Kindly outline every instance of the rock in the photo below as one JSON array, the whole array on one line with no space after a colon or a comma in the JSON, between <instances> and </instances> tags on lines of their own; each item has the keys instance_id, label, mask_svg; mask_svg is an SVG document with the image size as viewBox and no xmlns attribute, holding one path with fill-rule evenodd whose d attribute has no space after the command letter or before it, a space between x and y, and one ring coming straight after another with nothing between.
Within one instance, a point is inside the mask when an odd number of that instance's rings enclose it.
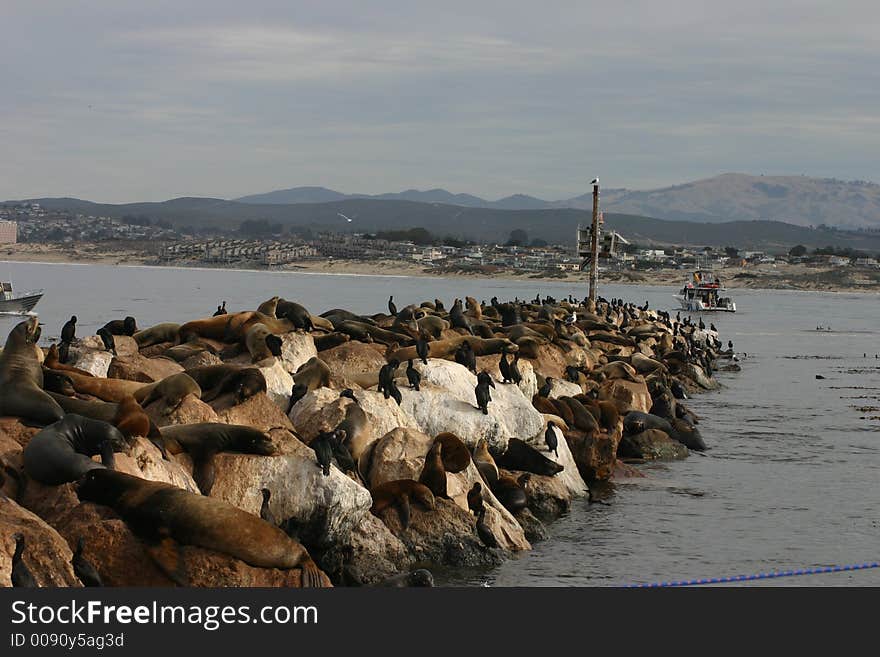
<instances>
[{"instance_id":1,"label":"rock","mask_svg":"<svg viewBox=\"0 0 880 657\"><path fill-rule=\"evenodd\" d=\"M220 453L215 456L216 476L211 495L258 516L262 503L261 488L268 488L271 492L269 510L277 525L291 518L298 529L298 534L303 541L323 546L344 541L369 511L372 501L368 491L333 466L328 477L323 475L312 450L287 432L278 432L272 435L281 452L275 456L260 456L230 453Z\"/></svg>"},{"instance_id":2,"label":"rock","mask_svg":"<svg viewBox=\"0 0 880 657\"><path fill-rule=\"evenodd\" d=\"M634 410L648 413L653 403L645 381L634 382L624 379L612 379L604 382L599 388L599 399L613 401L617 407L621 416Z\"/></svg>"},{"instance_id":3,"label":"rock","mask_svg":"<svg viewBox=\"0 0 880 657\"><path fill-rule=\"evenodd\" d=\"M532 543L545 540L550 537L547 529L538 517L535 516L531 510L527 507L518 511L515 517L522 528L527 539Z\"/></svg>"},{"instance_id":4,"label":"rock","mask_svg":"<svg viewBox=\"0 0 880 657\"><path fill-rule=\"evenodd\" d=\"M295 373L297 369L311 358L318 355L313 338L310 333L290 332L281 335L282 342L281 353L281 361L284 368L287 372L291 374ZM289 397L290 390L289 387L287 392Z\"/></svg>"},{"instance_id":5,"label":"rock","mask_svg":"<svg viewBox=\"0 0 880 657\"><path fill-rule=\"evenodd\" d=\"M20 453L34 435L42 429L35 427L29 427L25 425L17 418L7 416L5 417L0 417L0 458L5 459L10 456Z\"/></svg>"},{"instance_id":6,"label":"rock","mask_svg":"<svg viewBox=\"0 0 880 657\"><path fill-rule=\"evenodd\" d=\"M72 553L67 543L61 535L44 521L6 496L0 494L0 526L3 530L0 534L0 586L11 587L12 559L15 549L14 534L21 532L25 538L25 549L22 559L34 577L38 585L42 587L81 586L70 565Z\"/></svg>"},{"instance_id":7,"label":"rock","mask_svg":"<svg viewBox=\"0 0 880 657\"><path fill-rule=\"evenodd\" d=\"M564 379L554 378L551 383L551 391L549 397L553 399L566 396L571 397L584 393L582 387L578 384Z\"/></svg>"},{"instance_id":8,"label":"rock","mask_svg":"<svg viewBox=\"0 0 880 657\"><path fill-rule=\"evenodd\" d=\"M224 364L221 358L207 350L206 350L189 357L181 363L182 367L186 370L201 367Z\"/></svg>"},{"instance_id":9,"label":"rock","mask_svg":"<svg viewBox=\"0 0 880 657\"><path fill-rule=\"evenodd\" d=\"M418 480L433 439L417 430L398 428L388 433L375 443L366 473L371 488L383 483L400 479ZM472 461L464 471L454 474L447 473L447 494L463 510L470 514L466 495L478 481L483 485L483 501L487 509L486 522L495 535L501 548L512 551L524 550L531 548L521 528L513 517L497 499L482 479L475 465Z\"/></svg>"},{"instance_id":10,"label":"rock","mask_svg":"<svg viewBox=\"0 0 880 657\"><path fill-rule=\"evenodd\" d=\"M158 427L180 424L191 424L203 422L219 422L218 417L213 408L194 395L189 393L183 400L176 410L170 411L164 399L160 399L150 404L144 409Z\"/></svg>"},{"instance_id":11,"label":"rock","mask_svg":"<svg viewBox=\"0 0 880 657\"><path fill-rule=\"evenodd\" d=\"M169 483L194 493L199 493L199 489L192 478L191 473L191 462L188 470L177 462L164 460L160 451L149 439L137 437L132 443L130 455L116 454L116 469L123 472L149 480Z\"/></svg>"},{"instance_id":12,"label":"rock","mask_svg":"<svg viewBox=\"0 0 880 657\"><path fill-rule=\"evenodd\" d=\"M219 408L217 421L225 423L250 426L265 432L278 428L293 430L293 425L278 405L272 402L266 394L260 393L237 405L229 406L232 401L232 393L227 393L216 400L215 408Z\"/></svg>"},{"instance_id":13,"label":"rock","mask_svg":"<svg viewBox=\"0 0 880 657\"><path fill-rule=\"evenodd\" d=\"M616 462L617 442L614 437L605 432L597 432L587 433L579 431L570 430L565 436L582 478L589 484L597 480L605 480L611 477Z\"/></svg>"},{"instance_id":14,"label":"rock","mask_svg":"<svg viewBox=\"0 0 880 657\"><path fill-rule=\"evenodd\" d=\"M96 377L103 378L107 377L108 371L114 356L110 352L104 351L102 346L101 350L83 349L78 349L74 356L74 350L71 346L71 352L69 361L72 366L90 373Z\"/></svg>"},{"instance_id":15,"label":"rock","mask_svg":"<svg viewBox=\"0 0 880 657\"><path fill-rule=\"evenodd\" d=\"M317 436L319 432L332 430L345 418L345 409L354 401L340 398L338 391L327 388L320 388L306 394L292 409L290 417L298 433L308 441ZM417 428L416 422L391 398L387 399L379 392L357 390L355 394L361 407L367 418L367 434L358 441L364 448L396 427Z\"/></svg>"},{"instance_id":16,"label":"rock","mask_svg":"<svg viewBox=\"0 0 880 657\"><path fill-rule=\"evenodd\" d=\"M147 383L155 382L184 370L182 366L170 359L158 357L154 358L146 358L138 353L129 356L113 358L107 372L107 377Z\"/></svg>"},{"instance_id":17,"label":"rock","mask_svg":"<svg viewBox=\"0 0 880 657\"><path fill-rule=\"evenodd\" d=\"M429 358L428 365L414 364L422 375L420 392L402 388L402 407L413 419L417 427L426 434L434 436L447 430L458 436L471 448L475 447L480 438L485 438L491 450L501 452L505 450L509 437L533 436L544 427L543 418L516 386L497 384L495 388L490 390L492 400L488 405L489 415L483 415L476 406L474 390L477 378L463 366L454 362Z\"/></svg>"},{"instance_id":18,"label":"rock","mask_svg":"<svg viewBox=\"0 0 880 657\"><path fill-rule=\"evenodd\" d=\"M683 374L689 378L692 381L705 390L714 390L719 387L717 382L712 378L707 376L703 368L692 363L686 363L683 367Z\"/></svg>"},{"instance_id":19,"label":"rock","mask_svg":"<svg viewBox=\"0 0 880 657\"><path fill-rule=\"evenodd\" d=\"M385 346L377 344L369 344L354 340L323 351L320 355L321 360L327 364L331 371L333 380L341 387L349 387L358 386L364 388L368 388L376 385L380 368L387 363L384 356Z\"/></svg>"},{"instance_id":20,"label":"rock","mask_svg":"<svg viewBox=\"0 0 880 657\"><path fill-rule=\"evenodd\" d=\"M618 448L618 456L624 458L638 458L652 460L656 459L663 460L681 459L686 458L689 454L687 447L672 438L665 432L659 429L649 429L637 434L623 437Z\"/></svg>"},{"instance_id":21,"label":"rock","mask_svg":"<svg viewBox=\"0 0 880 657\"><path fill-rule=\"evenodd\" d=\"M287 409L293 385L293 379L280 360L274 358L271 363L267 366L258 367L266 380L268 397L283 411Z\"/></svg>"}]
</instances>

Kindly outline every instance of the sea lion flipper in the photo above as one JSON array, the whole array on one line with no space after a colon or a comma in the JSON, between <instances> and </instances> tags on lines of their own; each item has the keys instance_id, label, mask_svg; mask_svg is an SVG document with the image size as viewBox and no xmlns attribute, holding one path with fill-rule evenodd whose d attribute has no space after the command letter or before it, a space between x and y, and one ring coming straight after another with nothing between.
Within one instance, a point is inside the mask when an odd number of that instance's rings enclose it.
<instances>
[{"instance_id":1,"label":"sea lion flipper","mask_svg":"<svg viewBox=\"0 0 880 657\"><path fill-rule=\"evenodd\" d=\"M115 470L115 459L113 449L113 443L108 439L101 443L100 450L102 464L108 469Z\"/></svg>"},{"instance_id":2,"label":"sea lion flipper","mask_svg":"<svg viewBox=\"0 0 880 657\"><path fill-rule=\"evenodd\" d=\"M321 571L313 560L310 558L302 564L302 586L306 588L323 588L325 585Z\"/></svg>"},{"instance_id":3,"label":"sea lion flipper","mask_svg":"<svg viewBox=\"0 0 880 657\"><path fill-rule=\"evenodd\" d=\"M409 527L411 514L411 509L409 497L405 494L401 494L398 499L396 506L397 512L403 529L407 529Z\"/></svg>"},{"instance_id":4,"label":"sea lion flipper","mask_svg":"<svg viewBox=\"0 0 880 657\"><path fill-rule=\"evenodd\" d=\"M193 466L193 478L203 495L209 495L215 479L215 475L214 454L208 454L200 458Z\"/></svg>"}]
</instances>

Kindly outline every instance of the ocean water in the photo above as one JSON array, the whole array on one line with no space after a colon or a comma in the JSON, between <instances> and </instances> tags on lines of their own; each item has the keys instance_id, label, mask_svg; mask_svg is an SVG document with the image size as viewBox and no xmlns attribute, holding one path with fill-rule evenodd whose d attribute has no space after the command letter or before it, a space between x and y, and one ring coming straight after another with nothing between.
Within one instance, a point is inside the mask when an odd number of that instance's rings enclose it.
<instances>
[{"instance_id":1,"label":"ocean water","mask_svg":"<svg viewBox=\"0 0 880 657\"><path fill-rule=\"evenodd\" d=\"M739 312L711 316L724 341L733 339L743 371L717 374L722 390L696 396L687 403L701 418L700 429L710 449L685 460L638 466L647 477L614 482L606 492L610 507L575 500L571 513L549 525L550 539L493 570L440 572L437 581L449 585L530 586L605 586L734 575L880 560L880 419L880 301L880 295L786 291L733 290ZM43 342L58 336L66 319L78 315L78 336L91 334L108 320L134 315L140 326L210 316L224 299L229 310L248 310L274 294L303 303L315 313L338 307L361 313L385 312L389 294L399 307L437 297L449 305L454 297L534 298L535 294L584 297L585 284L468 279L422 278L21 263L0 263L0 279L12 278L18 292L43 287L45 295L36 308L43 326ZM760 581L764 585L880 585L880 569ZM602 296L623 298L662 309L674 309L673 287L600 285ZM22 318L0 315L0 332L4 335Z\"/></svg>"}]
</instances>

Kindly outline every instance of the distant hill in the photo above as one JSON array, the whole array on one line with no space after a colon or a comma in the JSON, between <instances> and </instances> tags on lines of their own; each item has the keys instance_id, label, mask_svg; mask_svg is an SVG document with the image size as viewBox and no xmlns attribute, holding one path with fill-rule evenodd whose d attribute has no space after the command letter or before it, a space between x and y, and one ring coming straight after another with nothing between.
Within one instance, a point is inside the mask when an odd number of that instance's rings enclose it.
<instances>
[{"instance_id":1,"label":"distant hill","mask_svg":"<svg viewBox=\"0 0 880 657\"><path fill-rule=\"evenodd\" d=\"M824 225L846 228L880 228L880 185L862 181L846 181L795 176L756 176L734 173L728 173L714 177L656 190L640 191L624 189L602 189L602 208L607 211L674 220L712 223L749 220L779 221L802 226ZM370 196L362 194L350 195L319 187L301 187L243 197L235 200L243 203L282 204L314 203L355 199L397 200L455 205L474 208L514 210L573 209L592 210L592 193L562 200L548 201L518 193L493 202L467 194L454 194L442 189L423 191L414 190Z\"/></svg>"},{"instance_id":2,"label":"distant hill","mask_svg":"<svg viewBox=\"0 0 880 657\"><path fill-rule=\"evenodd\" d=\"M195 227L234 230L244 221L264 219L290 227L347 232L369 232L422 227L441 237L449 236L487 242L504 242L515 228L525 230L530 237L573 247L578 223L588 224L592 215L587 211L570 208L524 210L504 210L396 200L352 199L322 203L299 203L286 205L242 203L220 199L185 197L157 203L101 204L66 198L28 199L50 209L65 210L88 215L121 217L127 215L140 215L169 221L177 227ZM714 223L664 220L649 217L605 212L606 228L618 230L629 240L641 244L711 246L732 246L781 252L798 243L811 248L824 246L847 247L880 253L880 234L834 230L819 230L780 222L762 221L745 221Z\"/></svg>"}]
</instances>

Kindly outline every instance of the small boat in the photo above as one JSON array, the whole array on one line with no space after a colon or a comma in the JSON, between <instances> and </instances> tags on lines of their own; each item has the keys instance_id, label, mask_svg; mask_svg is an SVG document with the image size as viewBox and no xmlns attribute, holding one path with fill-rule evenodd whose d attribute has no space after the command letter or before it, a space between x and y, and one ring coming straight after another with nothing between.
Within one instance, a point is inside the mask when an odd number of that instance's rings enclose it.
<instances>
[{"instance_id":1,"label":"small boat","mask_svg":"<svg viewBox=\"0 0 880 657\"><path fill-rule=\"evenodd\" d=\"M21 314L30 313L43 295L43 290L28 293L22 296L16 297L11 282L0 282L0 313L12 313Z\"/></svg>"},{"instance_id":2,"label":"small boat","mask_svg":"<svg viewBox=\"0 0 880 657\"><path fill-rule=\"evenodd\" d=\"M678 301L682 309L693 312L714 311L736 312L736 304L730 297L722 296L725 289L718 278L709 270L696 270L678 294L672 296Z\"/></svg>"}]
</instances>

